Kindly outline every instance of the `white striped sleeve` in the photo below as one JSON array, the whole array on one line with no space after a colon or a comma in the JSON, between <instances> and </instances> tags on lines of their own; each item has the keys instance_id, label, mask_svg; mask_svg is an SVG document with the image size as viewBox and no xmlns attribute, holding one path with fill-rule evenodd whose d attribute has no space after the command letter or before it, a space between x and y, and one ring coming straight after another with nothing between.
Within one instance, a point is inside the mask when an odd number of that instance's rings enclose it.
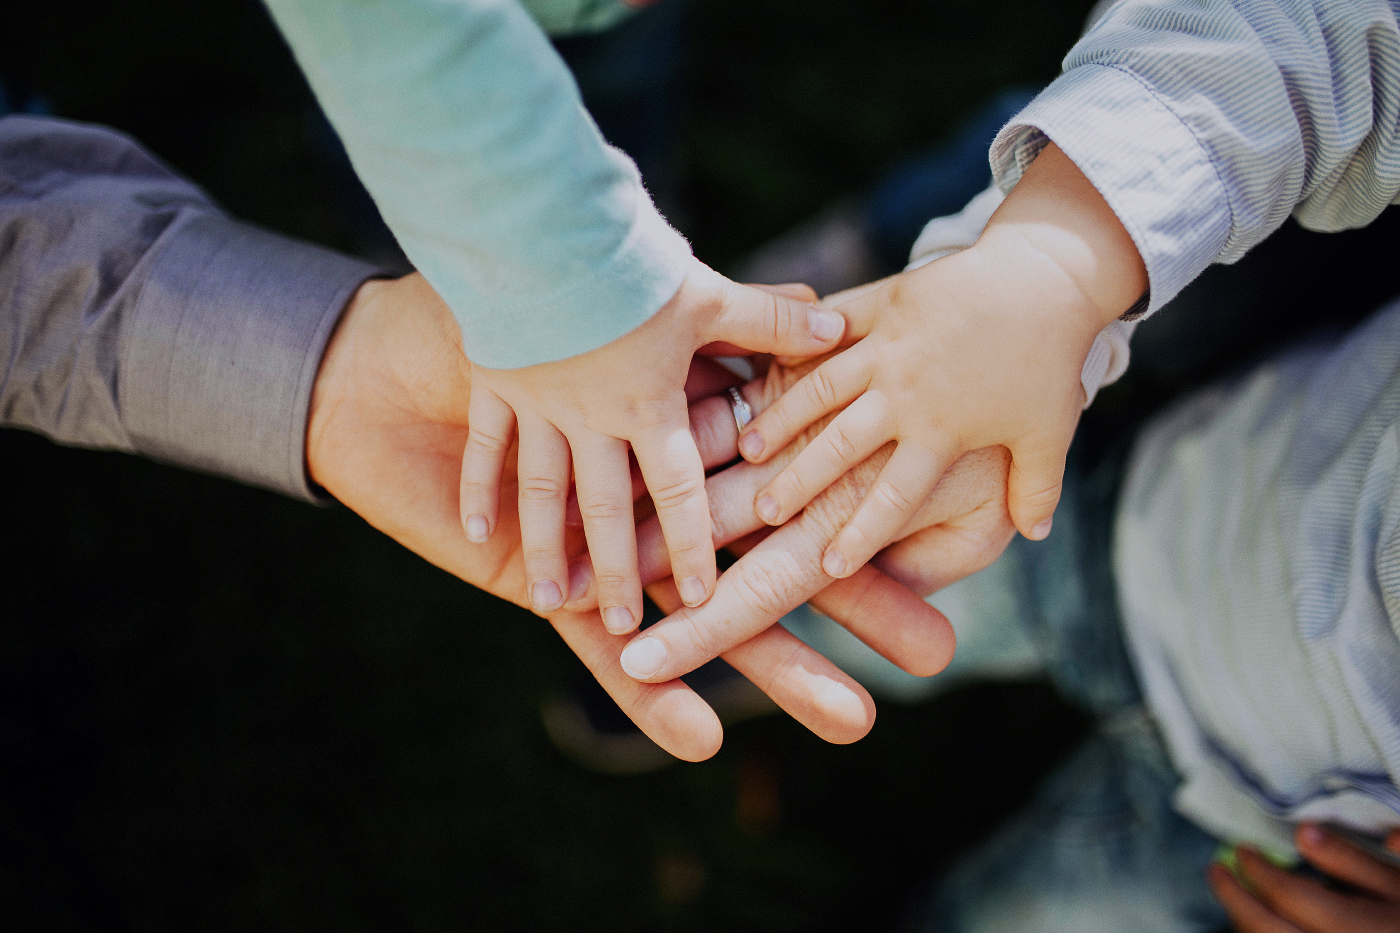
<instances>
[{"instance_id":1,"label":"white striped sleeve","mask_svg":"<svg viewBox=\"0 0 1400 933\"><path fill-rule=\"evenodd\" d=\"M1053 140L1095 185L1130 233L1146 264L1151 286L1148 314L1167 302L1212 262L1233 262L1279 227L1291 213L1308 228L1329 231L1366 225L1400 194L1400 0L1317 0L1313 2L1121 0L1073 48L1064 63L1064 74L1003 129L992 146L991 161L997 184L1008 191L1047 141Z\"/></svg>"}]
</instances>

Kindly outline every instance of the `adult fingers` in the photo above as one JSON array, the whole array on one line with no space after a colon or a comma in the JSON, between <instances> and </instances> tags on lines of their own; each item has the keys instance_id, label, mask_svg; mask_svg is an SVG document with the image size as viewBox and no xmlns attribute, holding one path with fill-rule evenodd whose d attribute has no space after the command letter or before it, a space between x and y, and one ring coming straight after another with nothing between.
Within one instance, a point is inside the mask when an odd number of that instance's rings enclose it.
<instances>
[{"instance_id":1,"label":"adult fingers","mask_svg":"<svg viewBox=\"0 0 1400 933\"><path fill-rule=\"evenodd\" d=\"M819 555L830 537L831 523L829 517L811 511L775 531L758 547L744 556L721 577L711 600L702 607L682 610L645 631L624 649L623 668L631 675L653 683L677 677L749 638L825 587L827 582L818 564ZM906 607L945 625L947 621L920 601ZM930 665L920 658L911 665L923 671Z\"/></svg>"},{"instance_id":2,"label":"adult fingers","mask_svg":"<svg viewBox=\"0 0 1400 933\"><path fill-rule=\"evenodd\" d=\"M1400 869L1383 863L1350 843L1314 824L1303 824L1295 834L1296 844L1304 857L1325 874L1400 905Z\"/></svg>"},{"instance_id":3,"label":"adult fingers","mask_svg":"<svg viewBox=\"0 0 1400 933\"><path fill-rule=\"evenodd\" d=\"M769 525L783 524L817 495L850 470L857 466L892 438L892 429L883 395L867 392L838 414L756 498L754 511Z\"/></svg>"},{"instance_id":4,"label":"adult fingers","mask_svg":"<svg viewBox=\"0 0 1400 933\"><path fill-rule=\"evenodd\" d=\"M837 744L848 744L863 738L874 724L876 706L867 691L841 670L779 625L772 625L757 635L723 653L722 657L768 695L788 714L824 740Z\"/></svg>"},{"instance_id":5,"label":"adult fingers","mask_svg":"<svg viewBox=\"0 0 1400 933\"><path fill-rule=\"evenodd\" d=\"M1207 880L1214 894L1229 916L1236 933L1306 933L1297 927L1279 917L1247 891L1223 866L1212 864L1207 871Z\"/></svg>"},{"instance_id":6,"label":"adult fingers","mask_svg":"<svg viewBox=\"0 0 1400 933\"><path fill-rule=\"evenodd\" d=\"M598 435L571 440L575 469L575 485L596 587L597 598L605 628L613 635L633 632L641 618L641 581L638 575L635 532L628 448L625 441ZM574 586L570 572L570 590Z\"/></svg>"},{"instance_id":7,"label":"adult fingers","mask_svg":"<svg viewBox=\"0 0 1400 933\"><path fill-rule=\"evenodd\" d=\"M1002 501L981 506L974 512L945 523L918 530L908 537L889 546L873 557L870 564L918 595L927 596L992 564L1001 554L1015 533Z\"/></svg>"},{"instance_id":8,"label":"adult fingers","mask_svg":"<svg viewBox=\"0 0 1400 933\"><path fill-rule=\"evenodd\" d=\"M933 451L909 441L901 441L875 484L851 519L832 541L822 558L823 569L832 577L844 577L854 572L890 542L907 523L936 486L940 477L955 458L955 454Z\"/></svg>"},{"instance_id":9,"label":"adult fingers","mask_svg":"<svg viewBox=\"0 0 1400 933\"><path fill-rule=\"evenodd\" d=\"M459 509L463 528L469 541L473 543L486 543L498 522L501 477L515 428L515 414L508 404L494 393L483 387L472 394L468 404L469 430L462 461L459 491Z\"/></svg>"},{"instance_id":10,"label":"adult fingers","mask_svg":"<svg viewBox=\"0 0 1400 933\"><path fill-rule=\"evenodd\" d=\"M722 655L726 662L766 693L780 708L824 740L837 744L848 744L866 736L874 721L875 706L867 691L819 653L802 643L780 626L774 625ZM670 579L648 587L647 592L662 610L668 614L682 608L682 603Z\"/></svg>"},{"instance_id":11,"label":"adult fingers","mask_svg":"<svg viewBox=\"0 0 1400 933\"><path fill-rule=\"evenodd\" d=\"M524 564L531 603L536 612L550 612L560 607L564 601L567 572L564 550L564 518L570 471L569 447L563 435L553 426L533 414L520 419L518 482L518 507Z\"/></svg>"},{"instance_id":12,"label":"adult fingers","mask_svg":"<svg viewBox=\"0 0 1400 933\"><path fill-rule=\"evenodd\" d=\"M713 710L685 684L679 681L660 684L640 684L621 670L618 658L625 639L605 633L596 613L555 612L549 618L550 623L628 717L649 737L670 754L687 761L700 761L715 755L722 742L722 727Z\"/></svg>"},{"instance_id":13,"label":"adult fingers","mask_svg":"<svg viewBox=\"0 0 1400 933\"><path fill-rule=\"evenodd\" d=\"M795 356L813 356L826 352L838 344L845 330L845 320L840 313L821 307L810 301L796 300L786 296L737 284L726 280L721 290L718 311L702 332L702 343L726 343L753 352L780 354Z\"/></svg>"},{"instance_id":14,"label":"adult fingers","mask_svg":"<svg viewBox=\"0 0 1400 933\"><path fill-rule=\"evenodd\" d=\"M653 502L667 545L671 568L682 597L688 606L697 606L707 599L714 588L716 569L705 485L704 468L683 408L676 415L643 435L632 439L633 449Z\"/></svg>"},{"instance_id":15,"label":"adult fingers","mask_svg":"<svg viewBox=\"0 0 1400 933\"><path fill-rule=\"evenodd\" d=\"M867 567L848 578L832 582L808 599L809 604L845 628L886 659L915 676L932 676L946 667L954 653L955 635L946 617L906 587L872 567ZM730 544L728 549L741 558L761 544L775 530L763 528Z\"/></svg>"},{"instance_id":16,"label":"adult fingers","mask_svg":"<svg viewBox=\"0 0 1400 933\"><path fill-rule=\"evenodd\" d=\"M853 402L869 386L870 374L858 347L832 357L801 378L755 418L739 439L739 450L749 462L761 462L784 447L810 425L828 414Z\"/></svg>"}]
</instances>

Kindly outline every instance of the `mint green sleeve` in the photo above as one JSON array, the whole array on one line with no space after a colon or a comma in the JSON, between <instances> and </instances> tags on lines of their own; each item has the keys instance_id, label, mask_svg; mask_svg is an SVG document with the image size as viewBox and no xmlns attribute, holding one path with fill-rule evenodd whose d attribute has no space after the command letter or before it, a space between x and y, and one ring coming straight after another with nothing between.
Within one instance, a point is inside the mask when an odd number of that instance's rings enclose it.
<instances>
[{"instance_id":1,"label":"mint green sleeve","mask_svg":"<svg viewBox=\"0 0 1400 933\"><path fill-rule=\"evenodd\" d=\"M466 353L473 361L492 368L514 368L568 357L599 347L641 324L670 299L681 283L690 257L689 244L657 213L630 159L605 143L583 106L573 79L537 24L516 0L268 0L269 7L348 152L353 164L409 259L445 299L461 326Z\"/></svg>"}]
</instances>

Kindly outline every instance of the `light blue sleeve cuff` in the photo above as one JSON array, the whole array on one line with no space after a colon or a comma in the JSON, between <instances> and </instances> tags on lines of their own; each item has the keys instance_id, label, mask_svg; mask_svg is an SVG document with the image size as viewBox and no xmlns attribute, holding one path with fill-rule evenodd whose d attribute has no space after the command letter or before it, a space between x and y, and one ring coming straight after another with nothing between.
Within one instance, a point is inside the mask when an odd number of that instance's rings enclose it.
<instances>
[{"instance_id":1,"label":"light blue sleeve cuff","mask_svg":"<svg viewBox=\"0 0 1400 933\"><path fill-rule=\"evenodd\" d=\"M1168 302L1221 254L1231 233L1231 209L1227 192L1206 151L1185 123L1133 74L1112 66L1084 65L1069 70L1039 95L997 135L989 155L994 177L1003 191L1009 191L1048 142L1053 141L1094 185L1123 224L1143 258L1149 278L1150 296L1147 315Z\"/></svg>"},{"instance_id":2,"label":"light blue sleeve cuff","mask_svg":"<svg viewBox=\"0 0 1400 933\"><path fill-rule=\"evenodd\" d=\"M634 187L639 199L631 228L616 251L596 268L580 262L558 290L517 303L504 294L495 294L492 314L471 314L472 283L463 280L459 254L429 241L418 242L414 251L419 270L447 301L462 329L464 351L473 362L490 368L510 369L568 358L598 348L642 325L676 294L690 266L692 254L688 242L661 217L639 183Z\"/></svg>"}]
</instances>

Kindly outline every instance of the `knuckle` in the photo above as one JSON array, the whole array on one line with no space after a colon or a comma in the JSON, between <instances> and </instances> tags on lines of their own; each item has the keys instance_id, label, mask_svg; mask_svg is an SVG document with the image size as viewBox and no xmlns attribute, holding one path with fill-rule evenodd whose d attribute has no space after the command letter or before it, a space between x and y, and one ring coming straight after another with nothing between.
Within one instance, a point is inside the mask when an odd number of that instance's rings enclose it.
<instances>
[{"instance_id":1,"label":"knuckle","mask_svg":"<svg viewBox=\"0 0 1400 933\"><path fill-rule=\"evenodd\" d=\"M764 616L772 616L785 611L789 608L796 589L794 577L789 568L752 560L747 565L741 560L730 572L737 571L737 578L734 582L740 591L743 603Z\"/></svg>"},{"instance_id":2,"label":"knuckle","mask_svg":"<svg viewBox=\"0 0 1400 933\"><path fill-rule=\"evenodd\" d=\"M669 511L681 508L691 503L704 493L703 477L698 479L690 475L676 480L663 482L654 487L647 486L658 511Z\"/></svg>"},{"instance_id":3,"label":"knuckle","mask_svg":"<svg viewBox=\"0 0 1400 933\"><path fill-rule=\"evenodd\" d=\"M618 572L601 570L595 566L595 579L599 593L615 593L623 591L636 584L628 575Z\"/></svg>"},{"instance_id":4,"label":"knuckle","mask_svg":"<svg viewBox=\"0 0 1400 933\"><path fill-rule=\"evenodd\" d=\"M508 449L510 438L501 434L485 431L474 427L469 431L468 440L468 455L475 453L493 458Z\"/></svg>"},{"instance_id":5,"label":"knuckle","mask_svg":"<svg viewBox=\"0 0 1400 933\"><path fill-rule=\"evenodd\" d=\"M593 498L586 501L580 500L579 505L581 516L586 523L608 523L625 518L630 519L631 515L630 503L626 505L614 499L602 498Z\"/></svg>"},{"instance_id":6,"label":"knuckle","mask_svg":"<svg viewBox=\"0 0 1400 933\"><path fill-rule=\"evenodd\" d=\"M567 489L566 485L557 479L549 477L532 476L522 478L519 483L519 493L522 500L537 502L558 500L564 498Z\"/></svg>"},{"instance_id":7,"label":"knuckle","mask_svg":"<svg viewBox=\"0 0 1400 933\"><path fill-rule=\"evenodd\" d=\"M826 429L826 451L828 459L834 464L842 466L854 463L858 456L858 448L844 428L833 423Z\"/></svg>"},{"instance_id":8,"label":"knuckle","mask_svg":"<svg viewBox=\"0 0 1400 933\"><path fill-rule=\"evenodd\" d=\"M811 399L824 410L830 409L836 404L838 396L836 387L825 367L820 367L814 370L808 382L808 392Z\"/></svg>"},{"instance_id":9,"label":"knuckle","mask_svg":"<svg viewBox=\"0 0 1400 933\"><path fill-rule=\"evenodd\" d=\"M893 484L888 481L879 481L872 493L876 505L887 511L892 511L902 515L912 511L915 505L912 500Z\"/></svg>"}]
</instances>

